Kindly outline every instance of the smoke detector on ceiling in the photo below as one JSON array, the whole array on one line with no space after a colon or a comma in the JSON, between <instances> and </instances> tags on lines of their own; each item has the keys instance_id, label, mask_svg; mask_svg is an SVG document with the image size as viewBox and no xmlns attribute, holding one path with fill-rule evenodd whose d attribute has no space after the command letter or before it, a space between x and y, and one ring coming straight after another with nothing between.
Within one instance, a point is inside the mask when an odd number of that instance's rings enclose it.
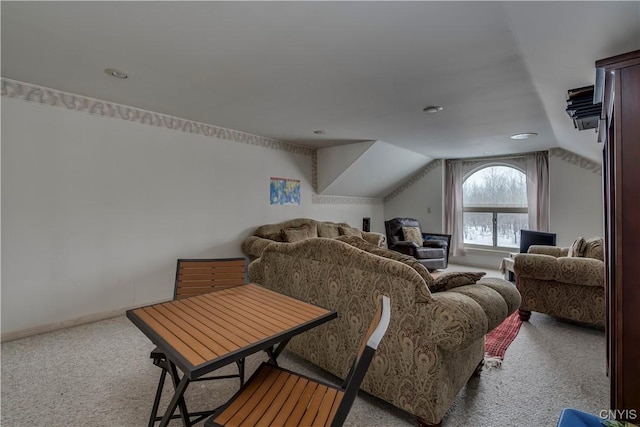
<instances>
[{"instance_id":1,"label":"smoke detector on ceiling","mask_svg":"<svg viewBox=\"0 0 640 427\"><path fill-rule=\"evenodd\" d=\"M520 133L512 135L510 138L516 140L529 139L534 137L538 135L537 133L533 132L529 132L525 133Z\"/></svg>"},{"instance_id":2,"label":"smoke detector on ceiling","mask_svg":"<svg viewBox=\"0 0 640 427\"><path fill-rule=\"evenodd\" d=\"M443 107L441 106L437 106L433 105L435 106L428 106L423 109L423 111L427 113L432 114L439 112L443 110Z\"/></svg>"},{"instance_id":3,"label":"smoke detector on ceiling","mask_svg":"<svg viewBox=\"0 0 640 427\"><path fill-rule=\"evenodd\" d=\"M106 74L116 78L123 79L129 78L127 74L119 70L112 68L108 68L104 70Z\"/></svg>"}]
</instances>

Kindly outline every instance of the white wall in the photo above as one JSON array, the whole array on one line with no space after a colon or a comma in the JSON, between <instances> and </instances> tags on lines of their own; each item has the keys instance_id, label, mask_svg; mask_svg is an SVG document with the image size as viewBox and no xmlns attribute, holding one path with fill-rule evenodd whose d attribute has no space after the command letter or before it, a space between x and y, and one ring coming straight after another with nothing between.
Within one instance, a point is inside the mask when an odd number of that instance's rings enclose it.
<instances>
[{"instance_id":1,"label":"white wall","mask_svg":"<svg viewBox=\"0 0 640 427\"><path fill-rule=\"evenodd\" d=\"M579 161L571 162L571 155L566 156L569 160L559 156L549 155L550 192L550 231L556 233L558 246L568 246L579 236L590 237L603 235L603 216L601 176L586 168L581 167ZM435 231L444 227L443 216L444 190L444 162L435 168L398 195L385 202L384 211L385 220L395 217L413 217L420 220L424 230ZM502 258L508 256L508 252L477 249L467 249L464 257L450 257L450 262L483 268L498 268ZM427 213L430 207L432 214Z\"/></svg>"},{"instance_id":2,"label":"white wall","mask_svg":"<svg viewBox=\"0 0 640 427\"><path fill-rule=\"evenodd\" d=\"M409 217L419 220L424 232L430 232L439 233L443 232L444 226L443 215L443 206L444 192L443 181L444 163L440 161L438 165L432 168L418 180L412 185L389 200L385 202L384 209L385 221L397 217Z\"/></svg>"},{"instance_id":3,"label":"white wall","mask_svg":"<svg viewBox=\"0 0 640 427\"><path fill-rule=\"evenodd\" d=\"M242 256L240 244L258 225L299 217L346 222L359 228L363 217L371 217L372 231L383 231L383 205L350 204L311 204L311 156L303 155L115 119L2 97L2 334L168 299L172 296L176 258ZM273 206L269 204L269 180L271 176L301 179L301 206Z\"/></svg>"},{"instance_id":4,"label":"white wall","mask_svg":"<svg viewBox=\"0 0 640 427\"><path fill-rule=\"evenodd\" d=\"M602 177L591 171L568 162L559 157L550 156L549 160L550 174L550 229L557 234L557 246L570 246L577 237L582 236L587 238L604 235L603 216Z\"/></svg>"}]
</instances>

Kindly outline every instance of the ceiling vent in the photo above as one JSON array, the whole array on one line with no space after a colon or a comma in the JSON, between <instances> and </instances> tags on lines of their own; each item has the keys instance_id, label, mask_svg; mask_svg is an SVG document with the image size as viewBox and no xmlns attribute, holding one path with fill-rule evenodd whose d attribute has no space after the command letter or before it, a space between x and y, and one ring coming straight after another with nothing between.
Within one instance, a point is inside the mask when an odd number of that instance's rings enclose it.
<instances>
[{"instance_id":1,"label":"ceiling vent","mask_svg":"<svg viewBox=\"0 0 640 427\"><path fill-rule=\"evenodd\" d=\"M598 127L601 109L601 103L594 104L594 85L568 90L567 97L567 106L566 111L573 121L574 127L579 130L594 129Z\"/></svg>"}]
</instances>

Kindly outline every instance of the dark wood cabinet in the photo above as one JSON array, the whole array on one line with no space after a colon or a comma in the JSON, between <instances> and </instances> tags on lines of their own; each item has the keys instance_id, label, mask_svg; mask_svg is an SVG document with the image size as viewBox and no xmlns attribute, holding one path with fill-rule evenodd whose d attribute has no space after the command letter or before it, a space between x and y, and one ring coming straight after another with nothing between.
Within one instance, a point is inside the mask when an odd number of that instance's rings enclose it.
<instances>
[{"instance_id":1,"label":"dark wood cabinet","mask_svg":"<svg viewBox=\"0 0 640 427\"><path fill-rule=\"evenodd\" d=\"M640 417L640 50L597 61L595 100L603 103L598 137L603 144L603 184L605 240L605 275L607 294L607 359L610 382L610 408L616 411L620 419L637 422Z\"/></svg>"}]
</instances>

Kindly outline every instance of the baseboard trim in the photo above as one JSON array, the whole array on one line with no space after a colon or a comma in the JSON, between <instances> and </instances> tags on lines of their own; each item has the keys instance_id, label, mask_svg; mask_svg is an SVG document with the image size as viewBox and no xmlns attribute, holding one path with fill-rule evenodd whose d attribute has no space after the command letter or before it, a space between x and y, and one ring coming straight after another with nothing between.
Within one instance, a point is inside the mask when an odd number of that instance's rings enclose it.
<instances>
[{"instance_id":1,"label":"baseboard trim","mask_svg":"<svg viewBox=\"0 0 640 427\"><path fill-rule=\"evenodd\" d=\"M165 302L170 300L165 299L156 302L146 303L142 305L137 305L109 311L82 316L64 321L39 325L15 331L12 331L0 334L0 342L6 342L31 336L76 326L108 319L125 315L126 311L130 309L153 304Z\"/></svg>"}]
</instances>

